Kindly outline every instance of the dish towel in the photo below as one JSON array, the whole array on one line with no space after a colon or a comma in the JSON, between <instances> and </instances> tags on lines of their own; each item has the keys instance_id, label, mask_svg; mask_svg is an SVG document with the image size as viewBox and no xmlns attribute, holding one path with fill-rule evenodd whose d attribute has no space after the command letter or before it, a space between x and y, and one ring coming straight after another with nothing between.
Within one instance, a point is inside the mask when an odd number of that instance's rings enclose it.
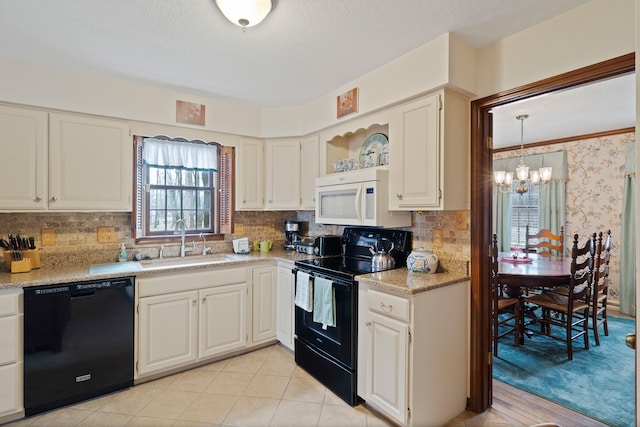
<instances>
[{"instance_id":1,"label":"dish towel","mask_svg":"<svg viewBox=\"0 0 640 427\"><path fill-rule=\"evenodd\" d=\"M313 321L322 324L322 329L326 330L328 326L335 327L336 322L335 307L335 296L333 288L332 281L324 278L314 278L313 303Z\"/></svg>"},{"instance_id":2,"label":"dish towel","mask_svg":"<svg viewBox=\"0 0 640 427\"><path fill-rule=\"evenodd\" d=\"M313 284L309 274L299 271L296 273L295 300L294 298L295 305L299 307L308 312L312 312L313 308Z\"/></svg>"}]
</instances>

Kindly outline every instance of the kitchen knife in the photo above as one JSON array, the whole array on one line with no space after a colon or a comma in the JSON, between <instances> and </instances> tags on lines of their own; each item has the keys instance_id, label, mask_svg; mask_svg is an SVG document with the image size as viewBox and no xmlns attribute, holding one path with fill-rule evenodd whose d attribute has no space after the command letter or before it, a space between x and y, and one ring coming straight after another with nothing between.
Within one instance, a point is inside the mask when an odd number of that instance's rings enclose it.
<instances>
[{"instance_id":1,"label":"kitchen knife","mask_svg":"<svg viewBox=\"0 0 640 427\"><path fill-rule=\"evenodd\" d=\"M29 249L31 250L35 250L35 238L33 237L29 237Z\"/></svg>"},{"instance_id":2,"label":"kitchen knife","mask_svg":"<svg viewBox=\"0 0 640 427\"><path fill-rule=\"evenodd\" d=\"M8 250L10 249L10 245L8 241L4 239L0 239L0 247L1 247Z\"/></svg>"}]
</instances>

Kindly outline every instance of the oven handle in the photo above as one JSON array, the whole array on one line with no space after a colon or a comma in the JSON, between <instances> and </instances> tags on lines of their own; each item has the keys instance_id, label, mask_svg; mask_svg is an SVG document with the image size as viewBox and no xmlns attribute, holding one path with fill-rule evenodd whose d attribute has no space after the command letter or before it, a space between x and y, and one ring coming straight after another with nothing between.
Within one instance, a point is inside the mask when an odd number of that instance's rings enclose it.
<instances>
[{"instance_id":1,"label":"oven handle","mask_svg":"<svg viewBox=\"0 0 640 427\"><path fill-rule=\"evenodd\" d=\"M321 277L326 279L331 280L333 285L337 285L342 287L347 288L353 285L353 284L354 283L341 281L326 275L318 274L317 273L302 269L294 268L291 273L295 276L298 271L304 272L310 275L311 280L312 279L316 277Z\"/></svg>"}]
</instances>

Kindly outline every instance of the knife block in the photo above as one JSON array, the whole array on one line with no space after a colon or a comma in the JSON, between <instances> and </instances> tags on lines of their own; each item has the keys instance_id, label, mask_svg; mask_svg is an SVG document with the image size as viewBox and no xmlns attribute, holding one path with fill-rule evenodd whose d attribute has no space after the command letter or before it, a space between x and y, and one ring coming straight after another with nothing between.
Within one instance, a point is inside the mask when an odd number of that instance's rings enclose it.
<instances>
[{"instance_id":1,"label":"knife block","mask_svg":"<svg viewBox=\"0 0 640 427\"><path fill-rule=\"evenodd\" d=\"M13 273L26 272L30 271L34 268L40 268L41 264L39 253L40 252L36 249L32 250L25 250L21 251L23 259L18 261L13 259L10 251L4 251L5 264L9 270Z\"/></svg>"}]
</instances>

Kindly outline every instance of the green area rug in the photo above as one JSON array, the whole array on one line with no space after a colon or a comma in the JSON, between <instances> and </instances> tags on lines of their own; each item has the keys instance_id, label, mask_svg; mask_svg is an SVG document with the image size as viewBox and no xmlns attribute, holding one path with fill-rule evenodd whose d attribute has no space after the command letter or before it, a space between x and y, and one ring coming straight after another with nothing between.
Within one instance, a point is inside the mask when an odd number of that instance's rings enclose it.
<instances>
[{"instance_id":1,"label":"green area rug","mask_svg":"<svg viewBox=\"0 0 640 427\"><path fill-rule=\"evenodd\" d=\"M635 352L625 345L625 335L635 331L635 320L618 317L609 316L609 336L604 336L601 327L601 346L596 346L594 337L590 328L590 349L585 351L582 338L574 341L574 360L568 361L565 343L535 334L530 338L525 338L525 346L514 347L512 338L505 337L500 340L499 356L494 359L493 372L494 378L516 387L564 406L615 427L631 427L635 425ZM539 325L530 325L534 331L539 330Z\"/></svg>"}]
</instances>

